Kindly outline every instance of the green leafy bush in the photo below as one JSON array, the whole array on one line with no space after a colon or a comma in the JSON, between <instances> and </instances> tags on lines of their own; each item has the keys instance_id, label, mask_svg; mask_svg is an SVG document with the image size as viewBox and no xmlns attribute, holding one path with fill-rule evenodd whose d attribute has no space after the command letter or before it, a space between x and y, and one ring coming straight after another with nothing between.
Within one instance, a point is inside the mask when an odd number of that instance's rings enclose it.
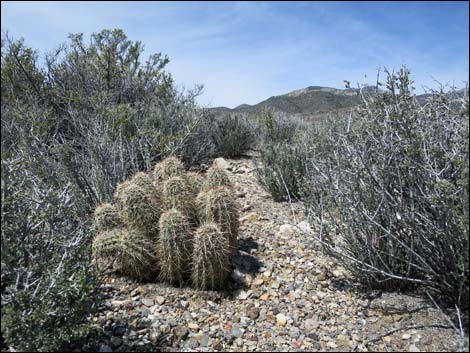
<instances>
[{"instance_id":1,"label":"green leafy bush","mask_svg":"<svg viewBox=\"0 0 470 353\"><path fill-rule=\"evenodd\" d=\"M58 188L45 184L27 169L22 159L1 160L1 191L2 195L1 214L2 218L1 251L2 264L1 269L2 300L1 331L6 344L17 351L50 351L58 349L62 343L83 335L87 328L84 321L88 314L96 307L97 289L100 282L99 274L92 264L88 224L78 218L70 187Z\"/></svg>"},{"instance_id":2,"label":"green leafy bush","mask_svg":"<svg viewBox=\"0 0 470 353\"><path fill-rule=\"evenodd\" d=\"M322 139L313 149L306 165L308 171L304 189L307 212L314 227L326 250L337 257L363 282L376 287L401 288L418 285L438 293L445 299L464 307L468 305L469 281L469 235L468 200L469 130L468 95L463 92L435 92L421 105L413 94L408 70L404 68L395 74L389 72L385 93L363 96L363 104L356 114L339 122L324 134Z\"/></svg>"}]
</instances>

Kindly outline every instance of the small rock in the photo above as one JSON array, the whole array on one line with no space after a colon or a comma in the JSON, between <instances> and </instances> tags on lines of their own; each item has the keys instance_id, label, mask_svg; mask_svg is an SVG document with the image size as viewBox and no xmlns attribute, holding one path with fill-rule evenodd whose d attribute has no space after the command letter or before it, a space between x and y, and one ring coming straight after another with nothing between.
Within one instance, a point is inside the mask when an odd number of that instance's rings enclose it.
<instances>
[{"instance_id":1,"label":"small rock","mask_svg":"<svg viewBox=\"0 0 470 353\"><path fill-rule=\"evenodd\" d=\"M329 341L326 345L329 347L334 349L338 347L338 346L335 342L331 341Z\"/></svg>"},{"instance_id":2,"label":"small rock","mask_svg":"<svg viewBox=\"0 0 470 353\"><path fill-rule=\"evenodd\" d=\"M106 345L101 345L98 352L113 352L112 348Z\"/></svg>"},{"instance_id":3,"label":"small rock","mask_svg":"<svg viewBox=\"0 0 470 353\"><path fill-rule=\"evenodd\" d=\"M154 305L154 301L151 299L145 298L141 300L142 304L148 307L150 307Z\"/></svg>"},{"instance_id":4,"label":"small rock","mask_svg":"<svg viewBox=\"0 0 470 353\"><path fill-rule=\"evenodd\" d=\"M316 320L312 319L309 319L305 320L305 328L307 331L311 331L317 329L319 326L319 322Z\"/></svg>"},{"instance_id":5,"label":"small rock","mask_svg":"<svg viewBox=\"0 0 470 353\"><path fill-rule=\"evenodd\" d=\"M295 228L289 224L284 224L280 226L279 231L281 235L289 235L294 233L295 232Z\"/></svg>"},{"instance_id":6,"label":"small rock","mask_svg":"<svg viewBox=\"0 0 470 353\"><path fill-rule=\"evenodd\" d=\"M209 342L209 335L207 334L202 334L202 335L199 340L199 343L201 347L207 347Z\"/></svg>"},{"instance_id":7,"label":"small rock","mask_svg":"<svg viewBox=\"0 0 470 353\"><path fill-rule=\"evenodd\" d=\"M231 333L234 337L239 338L243 337L244 331L239 328L238 325L233 325L232 328Z\"/></svg>"},{"instance_id":8,"label":"small rock","mask_svg":"<svg viewBox=\"0 0 470 353\"><path fill-rule=\"evenodd\" d=\"M124 334L126 331L126 327L122 326L117 326L116 328L115 326L114 333L116 336L120 336L124 335Z\"/></svg>"},{"instance_id":9,"label":"small rock","mask_svg":"<svg viewBox=\"0 0 470 353\"><path fill-rule=\"evenodd\" d=\"M218 351L223 349L222 342L218 339L213 343L212 347L213 349Z\"/></svg>"},{"instance_id":10,"label":"small rock","mask_svg":"<svg viewBox=\"0 0 470 353\"><path fill-rule=\"evenodd\" d=\"M310 225L307 221L303 221L299 223L298 226L299 227L301 231L306 232L311 232L311 229Z\"/></svg>"},{"instance_id":11,"label":"small rock","mask_svg":"<svg viewBox=\"0 0 470 353\"><path fill-rule=\"evenodd\" d=\"M233 294L235 294L234 297L239 300L245 300L251 295L251 291L238 290Z\"/></svg>"},{"instance_id":12,"label":"small rock","mask_svg":"<svg viewBox=\"0 0 470 353\"><path fill-rule=\"evenodd\" d=\"M244 222L255 222L259 221L259 217L256 213L252 212L245 216L240 218L239 221L243 223Z\"/></svg>"},{"instance_id":13,"label":"small rock","mask_svg":"<svg viewBox=\"0 0 470 353\"><path fill-rule=\"evenodd\" d=\"M259 317L259 309L253 306L247 310L247 315L250 319L255 320Z\"/></svg>"},{"instance_id":14,"label":"small rock","mask_svg":"<svg viewBox=\"0 0 470 353\"><path fill-rule=\"evenodd\" d=\"M188 327L191 329L195 330L199 329L199 325L195 323L192 323L192 322L188 324Z\"/></svg>"},{"instance_id":15,"label":"small rock","mask_svg":"<svg viewBox=\"0 0 470 353\"><path fill-rule=\"evenodd\" d=\"M407 340L411 338L411 335L408 333L406 333L402 335L402 339L405 340Z\"/></svg>"},{"instance_id":16,"label":"small rock","mask_svg":"<svg viewBox=\"0 0 470 353\"><path fill-rule=\"evenodd\" d=\"M156 296L155 298L156 302L160 305L164 304L166 300L163 296Z\"/></svg>"},{"instance_id":17,"label":"small rock","mask_svg":"<svg viewBox=\"0 0 470 353\"><path fill-rule=\"evenodd\" d=\"M254 279L252 283L252 285L257 286L261 285L262 283L263 285L264 280L260 277L258 277Z\"/></svg>"},{"instance_id":18,"label":"small rock","mask_svg":"<svg viewBox=\"0 0 470 353\"><path fill-rule=\"evenodd\" d=\"M278 325L282 327L286 325L287 321L287 319L284 314L280 313L276 315L276 320Z\"/></svg>"},{"instance_id":19,"label":"small rock","mask_svg":"<svg viewBox=\"0 0 470 353\"><path fill-rule=\"evenodd\" d=\"M178 326L174 328L173 332L175 336L179 339L183 339L184 338L188 335L189 331L187 327L183 326Z\"/></svg>"},{"instance_id":20,"label":"small rock","mask_svg":"<svg viewBox=\"0 0 470 353\"><path fill-rule=\"evenodd\" d=\"M114 336L112 336L110 340L111 345L115 348L120 346L122 344L123 340L121 338Z\"/></svg>"},{"instance_id":21,"label":"small rock","mask_svg":"<svg viewBox=\"0 0 470 353\"><path fill-rule=\"evenodd\" d=\"M420 350L415 344L411 344L409 348L409 352L420 352Z\"/></svg>"},{"instance_id":22,"label":"small rock","mask_svg":"<svg viewBox=\"0 0 470 353\"><path fill-rule=\"evenodd\" d=\"M263 293L265 294L261 295L259 299L264 300L262 301L267 301L269 298L269 294L267 293Z\"/></svg>"},{"instance_id":23,"label":"small rock","mask_svg":"<svg viewBox=\"0 0 470 353\"><path fill-rule=\"evenodd\" d=\"M232 169L230 165L224 158L220 157L214 160L213 165L214 165L226 170L230 170Z\"/></svg>"}]
</instances>

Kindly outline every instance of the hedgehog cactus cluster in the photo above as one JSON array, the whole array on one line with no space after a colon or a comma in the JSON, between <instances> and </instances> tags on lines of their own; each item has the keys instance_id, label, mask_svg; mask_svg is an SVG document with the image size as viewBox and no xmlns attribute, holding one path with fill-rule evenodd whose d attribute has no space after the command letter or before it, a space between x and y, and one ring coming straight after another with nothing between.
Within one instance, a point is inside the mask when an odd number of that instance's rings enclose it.
<instances>
[{"instance_id":1,"label":"hedgehog cactus cluster","mask_svg":"<svg viewBox=\"0 0 470 353\"><path fill-rule=\"evenodd\" d=\"M93 254L98 261L105 264L110 264L123 274L139 280L162 281L178 285L189 283L199 289L215 289L222 288L230 271L230 259L237 250L238 218L238 210L229 176L225 170L214 164L210 167L205 176L192 172L186 172L180 160L172 156L157 164L152 173L139 172L129 180L117 185L113 204L102 204L95 209L95 225L97 233L93 243Z\"/></svg>"}]
</instances>

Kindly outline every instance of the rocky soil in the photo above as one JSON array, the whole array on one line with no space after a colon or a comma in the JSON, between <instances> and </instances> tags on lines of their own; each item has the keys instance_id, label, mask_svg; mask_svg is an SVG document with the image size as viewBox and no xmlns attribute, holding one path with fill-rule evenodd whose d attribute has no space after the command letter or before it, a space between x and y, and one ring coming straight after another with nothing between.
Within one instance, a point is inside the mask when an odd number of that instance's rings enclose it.
<instances>
[{"instance_id":1,"label":"rocky soil","mask_svg":"<svg viewBox=\"0 0 470 353\"><path fill-rule=\"evenodd\" d=\"M430 351L457 351L468 350L468 344L463 341L432 302L421 297L397 293L385 293L362 289L335 260L321 253L317 245L290 225L294 222L294 216L300 227L309 227L302 219L302 205L297 203L290 207L288 203L276 203L257 183L253 173L254 165L252 159L228 160L228 167L236 184L236 193L242 212L238 254L233 260L234 270L226 292L205 292L187 288L175 288L164 284L138 283L116 275L110 276L104 288L106 299L97 314L90 319L95 330L86 343L71 347L77 351L144 351L153 350L176 351Z\"/></svg>"}]
</instances>

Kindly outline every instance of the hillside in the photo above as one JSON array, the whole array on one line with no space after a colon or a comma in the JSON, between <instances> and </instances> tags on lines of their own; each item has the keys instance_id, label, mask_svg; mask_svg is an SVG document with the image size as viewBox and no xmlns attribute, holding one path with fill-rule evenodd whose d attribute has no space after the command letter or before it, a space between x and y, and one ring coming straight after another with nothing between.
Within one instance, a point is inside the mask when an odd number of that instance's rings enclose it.
<instances>
[{"instance_id":1,"label":"hillside","mask_svg":"<svg viewBox=\"0 0 470 353\"><path fill-rule=\"evenodd\" d=\"M309 87L293 91L286 94L271 97L255 105L242 104L232 109L224 107L215 107L209 109L217 114L231 113L250 114L258 113L267 108L283 113L291 115L297 115L308 118L315 118L330 113L338 112L355 106L360 103L359 89L339 89L317 86L309 86ZM375 90L375 87L365 87L366 91Z\"/></svg>"},{"instance_id":2,"label":"hillside","mask_svg":"<svg viewBox=\"0 0 470 353\"><path fill-rule=\"evenodd\" d=\"M218 115L230 113L243 114L249 115L258 113L266 109L271 109L278 112L313 120L319 119L329 114L340 114L360 104L361 99L359 89L339 89L327 87L315 86L309 86L309 87L292 91L285 94L271 97L254 105L242 104L232 109L225 107L217 107L209 108L209 110ZM424 105L433 95L428 93L415 96L419 103ZM454 98L461 98L465 93L465 89L461 89L451 93ZM368 86L363 88L363 92L368 93L372 93L376 92L376 86ZM384 92L379 89L379 93Z\"/></svg>"}]
</instances>

